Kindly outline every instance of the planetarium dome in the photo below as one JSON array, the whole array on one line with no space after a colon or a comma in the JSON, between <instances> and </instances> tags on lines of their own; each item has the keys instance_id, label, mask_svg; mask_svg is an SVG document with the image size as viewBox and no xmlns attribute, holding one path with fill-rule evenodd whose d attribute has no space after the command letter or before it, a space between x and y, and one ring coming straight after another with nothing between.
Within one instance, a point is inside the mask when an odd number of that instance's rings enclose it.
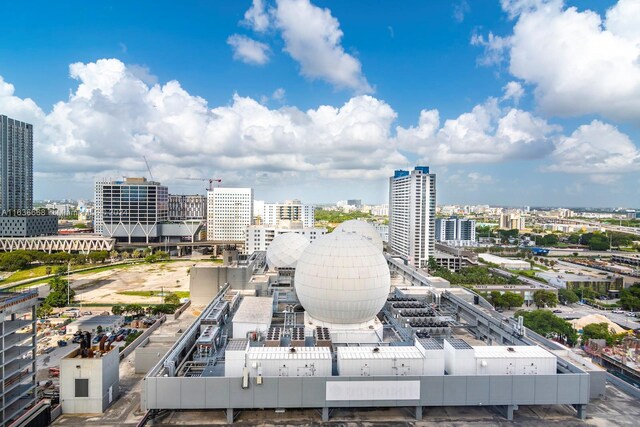
<instances>
[{"instance_id":1,"label":"planetarium dome","mask_svg":"<svg viewBox=\"0 0 640 427\"><path fill-rule=\"evenodd\" d=\"M275 237L269 246L266 253L266 260L270 269L279 268L295 268L298 261L303 252L309 244L308 238L296 233L285 233Z\"/></svg>"},{"instance_id":2,"label":"planetarium dome","mask_svg":"<svg viewBox=\"0 0 640 427\"><path fill-rule=\"evenodd\" d=\"M307 247L298 261L295 276L295 288L298 298L308 315L317 320L335 324L356 324L371 321L383 307L390 291L390 273L386 260L379 249L368 239L354 232L335 232L321 237Z\"/></svg>"},{"instance_id":3,"label":"planetarium dome","mask_svg":"<svg viewBox=\"0 0 640 427\"><path fill-rule=\"evenodd\" d=\"M363 236L370 240L381 252L383 249L383 242L381 237L378 231L374 227L374 226L367 222L359 220L349 220L342 223L335 228L334 233L339 232L354 232Z\"/></svg>"}]
</instances>

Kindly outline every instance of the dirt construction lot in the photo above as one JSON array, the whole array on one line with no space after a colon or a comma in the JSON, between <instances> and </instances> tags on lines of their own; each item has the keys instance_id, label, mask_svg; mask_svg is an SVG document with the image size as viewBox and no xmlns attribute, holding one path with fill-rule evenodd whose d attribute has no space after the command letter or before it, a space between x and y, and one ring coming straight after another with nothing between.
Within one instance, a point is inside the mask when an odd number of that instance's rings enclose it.
<instances>
[{"instance_id":1,"label":"dirt construction lot","mask_svg":"<svg viewBox=\"0 0 640 427\"><path fill-rule=\"evenodd\" d=\"M108 305L120 303L161 303L161 296L142 296L124 295L120 292L135 291L158 291L162 290L166 292L179 291L189 291L189 280L188 269L198 262L191 260L149 264L141 264L124 268L86 274L71 274L71 281L72 287L76 292L76 300L85 304L104 303Z\"/></svg>"}]
</instances>

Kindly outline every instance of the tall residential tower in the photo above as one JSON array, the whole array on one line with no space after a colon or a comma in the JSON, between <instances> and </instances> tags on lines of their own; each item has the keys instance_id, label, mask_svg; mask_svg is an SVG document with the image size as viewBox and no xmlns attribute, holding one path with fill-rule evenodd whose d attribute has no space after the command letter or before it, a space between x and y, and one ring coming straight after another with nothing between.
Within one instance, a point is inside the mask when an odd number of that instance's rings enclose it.
<instances>
[{"instance_id":1,"label":"tall residential tower","mask_svg":"<svg viewBox=\"0 0 640 427\"><path fill-rule=\"evenodd\" d=\"M32 210L33 190L33 125L12 119L0 114L0 210Z\"/></svg>"},{"instance_id":2,"label":"tall residential tower","mask_svg":"<svg viewBox=\"0 0 640 427\"><path fill-rule=\"evenodd\" d=\"M425 166L416 166L413 171L397 170L389 181L389 246L392 252L406 257L409 263L419 268L427 268L429 257L434 255L435 249L436 185L436 175L429 173L429 168Z\"/></svg>"}]
</instances>

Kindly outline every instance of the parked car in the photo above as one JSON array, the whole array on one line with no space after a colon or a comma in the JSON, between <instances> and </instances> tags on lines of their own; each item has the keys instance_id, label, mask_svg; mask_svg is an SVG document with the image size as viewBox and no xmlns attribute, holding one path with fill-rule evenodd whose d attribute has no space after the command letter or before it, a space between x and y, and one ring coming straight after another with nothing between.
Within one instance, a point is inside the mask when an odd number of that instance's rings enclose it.
<instances>
[{"instance_id":1,"label":"parked car","mask_svg":"<svg viewBox=\"0 0 640 427\"><path fill-rule=\"evenodd\" d=\"M81 335L77 335L72 339L72 343L77 344L81 342L82 341L82 337Z\"/></svg>"},{"instance_id":2,"label":"parked car","mask_svg":"<svg viewBox=\"0 0 640 427\"><path fill-rule=\"evenodd\" d=\"M553 313L562 313L562 310L556 309L557 310L553 310Z\"/></svg>"},{"instance_id":3,"label":"parked car","mask_svg":"<svg viewBox=\"0 0 640 427\"><path fill-rule=\"evenodd\" d=\"M611 313L616 314L624 314L624 311L622 310L616 309L611 311L613 312Z\"/></svg>"},{"instance_id":4,"label":"parked car","mask_svg":"<svg viewBox=\"0 0 640 427\"><path fill-rule=\"evenodd\" d=\"M69 343L65 340L59 340L57 343L59 347L66 347L68 344Z\"/></svg>"},{"instance_id":5,"label":"parked car","mask_svg":"<svg viewBox=\"0 0 640 427\"><path fill-rule=\"evenodd\" d=\"M95 336L92 341L95 344L97 344L101 339L104 335L105 334L101 333Z\"/></svg>"}]
</instances>

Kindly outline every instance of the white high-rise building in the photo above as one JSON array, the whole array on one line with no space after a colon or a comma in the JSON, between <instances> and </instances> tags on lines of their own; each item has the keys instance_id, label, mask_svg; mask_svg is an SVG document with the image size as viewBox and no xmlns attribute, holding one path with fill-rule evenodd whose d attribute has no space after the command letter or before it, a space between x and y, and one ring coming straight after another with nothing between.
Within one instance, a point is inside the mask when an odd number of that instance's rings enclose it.
<instances>
[{"instance_id":1,"label":"white high-rise building","mask_svg":"<svg viewBox=\"0 0 640 427\"><path fill-rule=\"evenodd\" d=\"M300 222L304 228L310 228L314 226L315 222L315 205L305 204L298 200L288 200L283 203L271 203L257 202L256 215L261 217L261 224L268 225L276 227L289 226L294 222Z\"/></svg>"},{"instance_id":2,"label":"white high-rise building","mask_svg":"<svg viewBox=\"0 0 640 427\"><path fill-rule=\"evenodd\" d=\"M262 225L252 225L247 228L247 231L245 243L245 252L249 254L253 253L255 251L266 251L275 237L281 234L290 233L296 233L302 235L312 242L317 238L327 233L327 229L318 227L308 228L279 228L274 226Z\"/></svg>"},{"instance_id":3,"label":"white high-rise building","mask_svg":"<svg viewBox=\"0 0 640 427\"><path fill-rule=\"evenodd\" d=\"M207 193L207 240L238 241L245 241L247 227L253 223L253 204L254 194L252 188L215 188Z\"/></svg>"},{"instance_id":4,"label":"white high-rise building","mask_svg":"<svg viewBox=\"0 0 640 427\"><path fill-rule=\"evenodd\" d=\"M416 166L413 171L397 170L390 179L389 194L389 247L393 252L406 257L409 263L419 268L427 268L429 257L434 255L435 249L436 188L436 175L429 173L429 168L425 166Z\"/></svg>"},{"instance_id":5,"label":"white high-rise building","mask_svg":"<svg viewBox=\"0 0 640 427\"><path fill-rule=\"evenodd\" d=\"M454 217L449 218L440 218L436 220L435 236L437 241L453 246L473 246L476 241L476 222L472 219L465 219Z\"/></svg>"}]
</instances>

